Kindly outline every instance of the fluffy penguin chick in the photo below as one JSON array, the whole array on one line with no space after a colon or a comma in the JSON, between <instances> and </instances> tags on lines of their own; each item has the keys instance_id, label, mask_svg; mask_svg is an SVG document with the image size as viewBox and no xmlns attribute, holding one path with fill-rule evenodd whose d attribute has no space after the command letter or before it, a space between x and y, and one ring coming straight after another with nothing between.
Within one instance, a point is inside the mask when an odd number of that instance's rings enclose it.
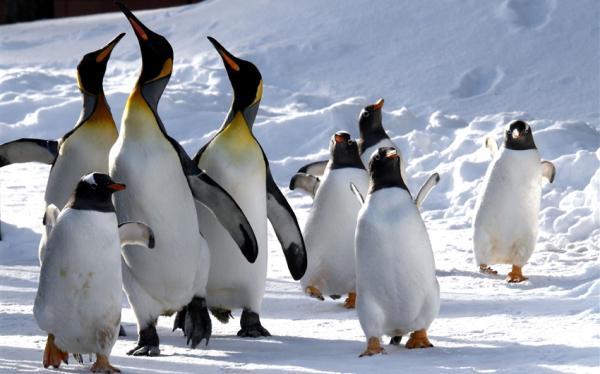
<instances>
[{"instance_id":1,"label":"fluffy penguin chick","mask_svg":"<svg viewBox=\"0 0 600 374\"><path fill-rule=\"evenodd\" d=\"M435 265L430 241L425 225L400 173L400 159L396 149L389 147L379 149L372 157L370 163L370 182L368 195L358 217L356 233L356 262L357 310L360 323L367 339L368 346L361 356L385 352L380 343L380 337L384 334L392 336L392 344L398 344L402 335L412 332L410 338L406 344L406 348L426 348L432 346L427 337L427 330L439 311L439 287L435 274Z\"/></svg>"},{"instance_id":2,"label":"fluffy penguin chick","mask_svg":"<svg viewBox=\"0 0 600 374\"><path fill-rule=\"evenodd\" d=\"M92 173L83 177L63 210L54 221L58 208L50 204L47 216L48 224L51 228L44 261L41 267L40 279L34 307L34 315L39 327L49 333L43 359L44 367L52 366L58 368L62 360L67 364L68 352L76 354L95 353L98 358L90 370L94 372L119 372L120 370L111 366L108 359L119 332L122 296L121 255L121 242L136 243L152 247L153 237L148 227L142 224L134 223L125 224L119 228L111 196L114 192L125 189L125 185L116 183L106 174Z\"/></svg>"},{"instance_id":3,"label":"fluffy penguin chick","mask_svg":"<svg viewBox=\"0 0 600 374\"><path fill-rule=\"evenodd\" d=\"M508 282L520 282L528 279L522 275L522 269L534 250L538 231L538 214L540 209L542 176L553 182L555 171L553 164L547 161L542 162L533 138L531 128L524 121L515 121L509 125L505 133L504 146L498 153L496 143L488 137L486 144L494 157L486 173L483 189L477 204L474 225L474 255L481 272L491 274L498 274L488 266L494 264L513 264L512 270L507 277Z\"/></svg>"},{"instance_id":4,"label":"fluffy penguin chick","mask_svg":"<svg viewBox=\"0 0 600 374\"><path fill-rule=\"evenodd\" d=\"M353 193L349 187L350 182L354 184L363 195L367 191L368 183L368 176L360 158L356 142L352 140L350 134L342 131L335 134L332 138L330 146L331 158L328 163L306 224L304 232L308 262L307 270L301 281L302 288L310 295L323 300L323 294L330 295L336 295L349 294L345 304L346 308L354 308L355 298L355 270L354 237L358 212L361 207L360 203L354 198Z\"/></svg>"}]
</instances>

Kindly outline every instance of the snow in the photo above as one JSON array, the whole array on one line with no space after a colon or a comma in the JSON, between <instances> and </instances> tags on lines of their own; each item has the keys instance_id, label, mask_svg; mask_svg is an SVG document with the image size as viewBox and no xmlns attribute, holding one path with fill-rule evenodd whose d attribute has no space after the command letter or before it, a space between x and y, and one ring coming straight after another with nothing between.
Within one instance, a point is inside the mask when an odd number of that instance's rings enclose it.
<instances>
[{"instance_id":1,"label":"snow","mask_svg":"<svg viewBox=\"0 0 600 374\"><path fill-rule=\"evenodd\" d=\"M385 97L384 125L407 159L412 192L435 170L442 176L422 208L433 245L441 291L441 312L429 330L434 349L413 351L389 346L388 355L358 359L365 343L355 312L345 310L339 301L320 302L305 296L291 279L274 234L269 235L269 274L261 319L274 337L247 341L236 336L240 316L225 326L213 320L213 336L208 347L188 349L180 332L171 332L172 318L160 318L161 358L134 358L124 355L135 341L135 318L124 300L123 320L129 336L116 342L111 362L127 373L251 371L320 373L389 371L424 372L597 372L599 363L600 223L600 4L593 0L562 2L556 0L452 1L354 1L350 2L213 0L190 6L139 12L140 20L169 39L175 51L174 74L158 108L169 133L193 155L219 127L231 101L231 90L221 60L205 37L210 34L235 54L255 62L265 81L264 96L254 130L269 157L276 180L283 188L300 165L327 157L327 145L332 132L344 129L356 136L359 109ZM0 143L22 137L58 138L76 124L81 104L75 81L75 66L82 55L101 46L122 31L129 33L113 51L104 84L117 123L140 66L139 48L126 20L119 12L110 14L0 26ZM524 271L529 282L509 286L502 278L478 274L471 249L473 209L490 157L483 143L488 134L500 142L503 125L516 118L528 120L542 157L557 167L556 182L543 186L538 245ZM41 360L45 337L31 316L38 278L37 247L42 228L43 194L49 167L35 164L20 164L0 169L0 203L3 239L0 243L0 372L43 371ZM310 197L284 190L303 225L311 205ZM73 364L60 368L66 372L85 372L90 367ZM498 266L499 273L507 274L508 266Z\"/></svg>"}]
</instances>

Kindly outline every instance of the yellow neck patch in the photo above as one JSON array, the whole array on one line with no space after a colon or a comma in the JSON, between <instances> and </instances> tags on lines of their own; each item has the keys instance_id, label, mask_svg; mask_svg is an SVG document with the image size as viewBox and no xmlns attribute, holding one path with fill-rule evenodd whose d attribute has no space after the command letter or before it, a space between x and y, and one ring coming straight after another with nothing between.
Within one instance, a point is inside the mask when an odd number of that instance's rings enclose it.
<instances>
[{"instance_id":1,"label":"yellow neck patch","mask_svg":"<svg viewBox=\"0 0 600 374\"><path fill-rule=\"evenodd\" d=\"M163 65L162 69L158 75L158 76L147 82L152 82L162 78L171 74L172 72L173 62L171 58L168 58Z\"/></svg>"}]
</instances>

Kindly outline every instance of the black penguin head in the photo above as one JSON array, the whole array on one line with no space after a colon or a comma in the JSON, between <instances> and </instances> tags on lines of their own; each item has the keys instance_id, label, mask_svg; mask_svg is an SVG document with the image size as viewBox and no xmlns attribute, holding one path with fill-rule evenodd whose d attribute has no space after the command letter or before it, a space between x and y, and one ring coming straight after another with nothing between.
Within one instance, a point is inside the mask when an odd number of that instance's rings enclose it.
<instances>
[{"instance_id":1,"label":"black penguin head","mask_svg":"<svg viewBox=\"0 0 600 374\"><path fill-rule=\"evenodd\" d=\"M74 209L89 210L95 210L105 212L115 212L111 199L112 194L118 191L124 190L126 186L112 180L108 175L96 172L93 172L82 177L78 183L74 193L67 205Z\"/></svg>"},{"instance_id":2,"label":"black penguin head","mask_svg":"<svg viewBox=\"0 0 600 374\"><path fill-rule=\"evenodd\" d=\"M510 124L505 134L504 142L505 148L513 150L527 150L536 148L533 137L531 128L528 124L523 121L518 120L511 123Z\"/></svg>"},{"instance_id":3,"label":"black penguin head","mask_svg":"<svg viewBox=\"0 0 600 374\"><path fill-rule=\"evenodd\" d=\"M370 181L369 194L381 189L385 188L398 187L409 191L401 175L400 168L401 159L396 149L392 147L381 147L372 154L369 164L370 176Z\"/></svg>"},{"instance_id":4,"label":"black penguin head","mask_svg":"<svg viewBox=\"0 0 600 374\"><path fill-rule=\"evenodd\" d=\"M96 51L86 54L79 63L77 67L77 73L78 85L81 91L93 95L99 95L103 90L103 79L110 56L113 49L116 45L123 37L126 33L121 33L106 45L102 48Z\"/></svg>"},{"instance_id":5,"label":"black penguin head","mask_svg":"<svg viewBox=\"0 0 600 374\"><path fill-rule=\"evenodd\" d=\"M137 83L141 86L163 78L169 78L172 72L173 60L173 50L169 42L163 36L156 33L151 30L144 25L122 2L117 0L115 2L128 19L134 31L139 43L142 57L142 70Z\"/></svg>"},{"instance_id":6,"label":"black penguin head","mask_svg":"<svg viewBox=\"0 0 600 374\"><path fill-rule=\"evenodd\" d=\"M258 103L262 99L263 88L262 77L256 66L251 62L238 58L225 49L217 40L209 36L208 39L213 45L223 60L228 76L233 88L234 96L232 107L233 112L242 111L251 106Z\"/></svg>"},{"instance_id":7,"label":"black penguin head","mask_svg":"<svg viewBox=\"0 0 600 374\"><path fill-rule=\"evenodd\" d=\"M332 137L330 147L330 153L332 162L331 169L334 169L348 167L360 168L364 169L364 166L360 158L357 142L353 140L348 132L342 131L337 131Z\"/></svg>"},{"instance_id":8,"label":"black penguin head","mask_svg":"<svg viewBox=\"0 0 600 374\"><path fill-rule=\"evenodd\" d=\"M367 106L360 112L359 119L359 129L361 134L365 134L379 130L383 130L382 119L382 110L384 103L384 99L380 98L376 103Z\"/></svg>"}]
</instances>

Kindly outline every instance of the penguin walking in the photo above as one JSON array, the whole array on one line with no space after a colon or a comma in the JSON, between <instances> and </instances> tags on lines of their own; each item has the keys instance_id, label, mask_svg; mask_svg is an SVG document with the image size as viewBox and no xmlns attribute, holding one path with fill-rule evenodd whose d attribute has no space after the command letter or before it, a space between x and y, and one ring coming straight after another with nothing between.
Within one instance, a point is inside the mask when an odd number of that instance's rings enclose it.
<instances>
[{"instance_id":1,"label":"penguin walking","mask_svg":"<svg viewBox=\"0 0 600 374\"><path fill-rule=\"evenodd\" d=\"M476 206L476 213L473 225L474 234L473 241L475 258L481 272L489 274L498 274L489 265L500 263L512 265L512 270L507 277L507 282L516 283L528 280L522 273L522 268L527 262L535 247L538 231L538 216L541 199L541 189L543 177L552 183L555 176L555 167L550 161L542 161L534 141L531 127L523 121L515 121L509 124L504 135L504 146L499 152L496 142L490 138L486 139L486 145L494 158L487 170L482 192Z\"/></svg>"},{"instance_id":2,"label":"penguin walking","mask_svg":"<svg viewBox=\"0 0 600 374\"><path fill-rule=\"evenodd\" d=\"M324 300L323 295L335 295L349 294L343 306L350 309L354 308L356 299L354 238L358 213L361 207L360 203L355 200L348 186L352 182L361 194L366 193L368 186L368 175L360 158L357 145L348 132L340 131L333 136L330 145L331 156L323 176L303 233L305 239L308 261L307 271L301 281L302 289L311 296Z\"/></svg>"},{"instance_id":3,"label":"penguin walking","mask_svg":"<svg viewBox=\"0 0 600 374\"><path fill-rule=\"evenodd\" d=\"M103 79L109 58L113 49L125 34L123 32L99 50L86 54L77 66L77 83L83 99L83 106L79 119L74 128L61 137L58 141L26 138L17 140L0 145L0 167L14 163L33 162L39 162L52 165L49 176L45 193L45 204L47 208L51 203L62 210L82 175L95 171L108 173L108 156L110 149L117 138L117 130L103 90ZM43 259L49 228L45 228L39 246L39 258L41 263Z\"/></svg>"},{"instance_id":4,"label":"penguin walking","mask_svg":"<svg viewBox=\"0 0 600 374\"><path fill-rule=\"evenodd\" d=\"M263 86L261 74L252 63L235 57L213 38L208 37L223 61L234 92L233 102L226 118L219 131L197 154L194 159L197 166L205 170L234 197L250 221L259 245L258 259L252 265L241 256L219 222L205 209L199 207L198 216L211 252L211 263L207 289L207 299L212 313L224 324L230 319L232 309L243 308L238 336L245 337L270 336L269 332L261 325L260 318L261 305L264 294L267 269L267 219L269 219L282 246L290 273L295 280L301 279L306 269L307 260L304 243L294 212L272 178L267 157L251 131L262 96Z\"/></svg>"},{"instance_id":5,"label":"penguin walking","mask_svg":"<svg viewBox=\"0 0 600 374\"><path fill-rule=\"evenodd\" d=\"M356 232L356 259L357 311L359 321L367 339L367 348L360 356L379 354L385 352L380 342L381 334L392 336L391 344L398 345L402 335L412 332L406 344L406 348L427 348L432 346L427 336L427 330L439 311L440 303L439 287L435 274L435 266L433 254L427 230L417 207L400 173L400 157L396 150L390 147L384 147L375 152L370 162L370 182L368 194L359 214Z\"/></svg>"},{"instance_id":6,"label":"penguin walking","mask_svg":"<svg viewBox=\"0 0 600 374\"><path fill-rule=\"evenodd\" d=\"M126 182L128 190L114 197L119 222L142 220L152 226L156 234L156 251L139 251L134 245L123 248L123 280L124 288L136 317L138 326L138 343L128 354L154 356L161 354L156 326L159 315L171 315L186 306L188 312L182 324L188 338L187 342L194 348L204 339L208 345L212 327L206 303L206 288L210 263L208 247L200 232L195 205L195 201L205 204L226 230L237 251L241 250L243 261L255 262L258 249L255 235L245 215L232 197L211 178L194 164L178 142L169 136L157 112L158 102L172 73L173 51L168 41L145 26L121 2L117 2L135 32L142 53L142 70L125 107L120 134L109 154L109 169L111 177Z\"/></svg>"},{"instance_id":7,"label":"penguin walking","mask_svg":"<svg viewBox=\"0 0 600 374\"><path fill-rule=\"evenodd\" d=\"M119 227L111 197L112 193L126 189L125 185L115 182L106 174L92 173L82 177L62 212L51 203L47 210L47 224L50 229L45 258L41 266L39 285L34 306L34 316L40 328L48 333L42 366L58 368L62 362L68 363L68 352L73 353L82 363L81 354L96 353L96 361L91 368L92 372L112 373L121 371L109 363L110 353L119 333L122 295L121 246L132 242L152 249L154 240L152 232L148 226L135 222L123 224Z\"/></svg>"}]
</instances>

